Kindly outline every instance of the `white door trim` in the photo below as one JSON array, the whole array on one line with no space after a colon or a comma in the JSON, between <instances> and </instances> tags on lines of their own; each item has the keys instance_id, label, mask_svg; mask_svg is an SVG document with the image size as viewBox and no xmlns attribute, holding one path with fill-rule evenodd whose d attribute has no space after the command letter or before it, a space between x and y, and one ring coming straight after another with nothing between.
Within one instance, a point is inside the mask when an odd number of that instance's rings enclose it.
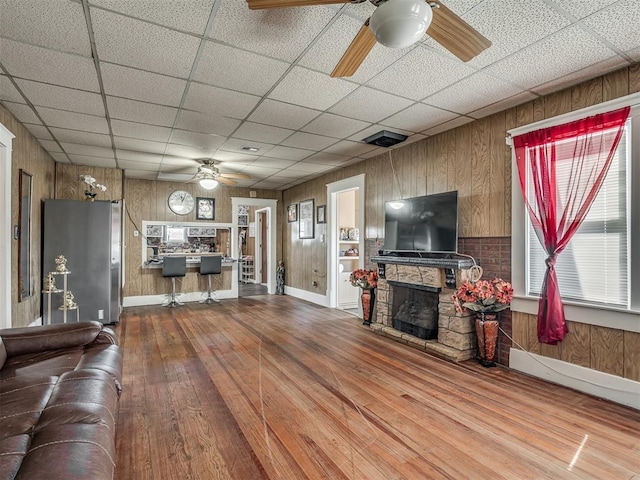
<instances>
[{"instance_id":1,"label":"white door trim","mask_svg":"<svg viewBox=\"0 0 640 480\"><path fill-rule=\"evenodd\" d=\"M365 193L365 174L361 174L355 176L331 183L327 185L328 232L329 242L329 253L327 257L327 272L329 272L327 288L329 300L329 305L332 309L337 307L338 268L338 236L336 233L339 226L337 224L337 195L342 192L353 190L359 190L358 199L359 212L358 219L358 226L360 230L359 245L359 268L362 268L364 264L364 234L366 230L365 225L364 205Z\"/></svg>"},{"instance_id":2,"label":"white door trim","mask_svg":"<svg viewBox=\"0 0 640 480\"><path fill-rule=\"evenodd\" d=\"M0 231L4 232L0 237L0 264L7 266L0 275L0 320L0 328L9 328L12 324L12 305L11 290L12 274L13 268L11 268L13 231L11 226L12 184L12 139L16 137L2 124L0 124L0 184L2 187L2 195L0 211Z\"/></svg>"}]
</instances>

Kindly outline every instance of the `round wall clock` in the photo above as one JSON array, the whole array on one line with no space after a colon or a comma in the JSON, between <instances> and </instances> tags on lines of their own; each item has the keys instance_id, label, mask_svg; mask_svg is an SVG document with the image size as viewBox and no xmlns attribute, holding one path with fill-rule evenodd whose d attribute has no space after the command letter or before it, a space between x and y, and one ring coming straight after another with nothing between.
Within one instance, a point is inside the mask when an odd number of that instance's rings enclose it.
<instances>
[{"instance_id":1,"label":"round wall clock","mask_svg":"<svg viewBox=\"0 0 640 480\"><path fill-rule=\"evenodd\" d=\"M168 201L169 208L176 214L181 215L186 215L192 212L194 208L195 204L194 197L189 193L185 191L181 190L177 190L170 194Z\"/></svg>"}]
</instances>

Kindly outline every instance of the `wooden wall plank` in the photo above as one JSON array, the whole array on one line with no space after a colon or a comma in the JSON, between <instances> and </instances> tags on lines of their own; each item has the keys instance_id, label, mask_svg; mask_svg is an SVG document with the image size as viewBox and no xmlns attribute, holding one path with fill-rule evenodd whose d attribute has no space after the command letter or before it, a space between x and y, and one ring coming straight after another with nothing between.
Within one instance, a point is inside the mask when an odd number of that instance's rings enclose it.
<instances>
[{"instance_id":1,"label":"wooden wall plank","mask_svg":"<svg viewBox=\"0 0 640 480\"><path fill-rule=\"evenodd\" d=\"M489 208L491 217L490 222L492 224L490 230L492 235L501 236L505 236L505 218L506 214L505 201L505 174L510 157L510 149L505 142L506 120L504 112L490 116L490 168L491 174L489 178Z\"/></svg>"},{"instance_id":2,"label":"wooden wall plank","mask_svg":"<svg viewBox=\"0 0 640 480\"><path fill-rule=\"evenodd\" d=\"M624 351L624 377L628 379L640 382L640 333L626 331L623 333Z\"/></svg>"},{"instance_id":3,"label":"wooden wall plank","mask_svg":"<svg viewBox=\"0 0 640 480\"><path fill-rule=\"evenodd\" d=\"M490 130L490 118L485 118L475 122L471 125L472 159L472 220L471 235L475 237L484 237L492 235L493 227L491 220L492 215L491 204L491 197Z\"/></svg>"},{"instance_id":4,"label":"wooden wall plank","mask_svg":"<svg viewBox=\"0 0 640 480\"><path fill-rule=\"evenodd\" d=\"M591 352L590 325L573 322L568 322L569 332L563 341L563 346L560 358L564 361L589 368L591 360Z\"/></svg>"},{"instance_id":5,"label":"wooden wall plank","mask_svg":"<svg viewBox=\"0 0 640 480\"><path fill-rule=\"evenodd\" d=\"M512 334L513 342L512 347L515 348L520 349L520 345L524 348L529 345L529 334L527 314L519 312L512 312Z\"/></svg>"},{"instance_id":6,"label":"wooden wall plank","mask_svg":"<svg viewBox=\"0 0 640 480\"><path fill-rule=\"evenodd\" d=\"M577 110L603 102L603 82L601 77L595 79L589 80L575 86L571 90L571 110Z\"/></svg>"},{"instance_id":7,"label":"wooden wall plank","mask_svg":"<svg viewBox=\"0 0 640 480\"><path fill-rule=\"evenodd\" d=\"M470 237L472 234L471 229L473 212L472 211L472 163L471 130L468 124L455 130L456 134L456 186L458 193L458 218L459 237Z\"/></svg>"},{"instance_id":8,"label":"wooden wall plank","mask_svg":"<svg viewBox=\"0 0 640 480\"><path fill-rule=\"evenodd\" d=\"M614 329L596 326L591 326L591 368L603 372L619 376L623 376L624 370L624 360L623 358L624 352L623 331Z\"/></svg>"},{"instance_id":9,"label":"wooden wall plank","mask_svg":"<svg viewBox=\"0 0 640 480\"><path fill-rule=\"evenodd\" d=\"M528 344L526 350L532 353L541 354L541 345L538 341L537 334L537 315L527 314L526 313L526 317L528 326Z\"/></svg>"},{"instance_id":10,"label":"wooden wall plank","mask_svg":"<svg viewBox=\"0 0 640 480\"><path fill-rule=\"evenodd\" d=\"M629 80L629 84L628 93L630 94L640 92L640 63L636 63L628 69Z\"/></svg>"},{"instance_id":11,"label":"wooden wall plank","mask_svg":"<svg viewBox=\"0 0 640 480\"><path fill-rule=\"evenodd\" d=\"M567 89L550 94L543 98L544 104L544 118L551 118L572 111L571 89Z\"/></svg>"},{"instance_id":12,"label":"wooden wall plank","mask_svg":"<svg viewBox=\"0 0 640 480\"><path fill-rule=\"evenodd\" d=\"M603 101L607 101L621 97L629 94L629 69L622 69L617 71L616 71L602 77L603 83L603 95L602 97Z\"/></svg>"}]
</instances>

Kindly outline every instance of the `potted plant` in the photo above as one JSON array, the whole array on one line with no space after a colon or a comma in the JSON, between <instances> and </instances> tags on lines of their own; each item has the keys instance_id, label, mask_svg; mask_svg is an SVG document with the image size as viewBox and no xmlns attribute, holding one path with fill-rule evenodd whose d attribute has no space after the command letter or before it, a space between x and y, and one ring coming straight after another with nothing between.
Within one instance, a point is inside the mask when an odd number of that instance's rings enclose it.
<instances>
[{"instance_id":1,"label":"potted plant","mask_svg":"<svg viewBox=\"0 0 640 480\"><path fill-rule=\"evenodd\" d=\"M513 297L513 289L511 284L499 278L495 278L491 281L481 280L474 282L464 281L452 297L455 309L462 314L466 309L476 312L476 330L478 341L480 362L486 367L495 366L495 352L499 326L498 313L508 308Z\"/></svg>"},{"instance_id":2,"label":"potted plant","mask_svg":"<svg viewBox=\"0 0 640 480\"><path fill-rule=\"evenodd\" d=\"M374 290L377 286L378 280L378 274L376 270L356 269L350 275L350 282L353 286L362 288L361 297L363 312L363 325L370 325L375 301L375 294Z\"/></svg>"}]
</instances>

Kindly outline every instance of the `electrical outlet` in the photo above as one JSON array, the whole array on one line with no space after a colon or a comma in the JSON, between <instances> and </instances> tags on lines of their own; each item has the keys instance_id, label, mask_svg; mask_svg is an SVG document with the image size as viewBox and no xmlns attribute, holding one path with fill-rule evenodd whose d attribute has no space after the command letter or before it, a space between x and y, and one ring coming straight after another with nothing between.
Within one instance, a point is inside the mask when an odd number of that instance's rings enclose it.
<instances>
[{"instance_id":1,"label":"electrical outlet","mask_svg":"<svg viewBox=\"0 0 640 480\"><path fill-rule=\"evenodd\" d=\"M133 235L134 237L138 237L139 236L139 232L138 230L134 230Z\"/></svg>"},{"instance_id":2,"label":"electrical outlet","mask_svg":"<svg viewBox=\"0 0 640 480\"><path fill-rule=\"evenodd\" d=\"M104 311L103 309L99 309L98 312L98 318L99 320L103 320L104 318Z\"/></svg>"},{"instance_id":3,"label":"electrical outlet","mask_svg":"<svg viewBox=\"0 0 640 480\"><path fill-rule=\"evenodd\" d=\"M318 286L318 282L317 281L313 281L312 284L313 287L317 287Z\"/></svg>"}]
</instances>

